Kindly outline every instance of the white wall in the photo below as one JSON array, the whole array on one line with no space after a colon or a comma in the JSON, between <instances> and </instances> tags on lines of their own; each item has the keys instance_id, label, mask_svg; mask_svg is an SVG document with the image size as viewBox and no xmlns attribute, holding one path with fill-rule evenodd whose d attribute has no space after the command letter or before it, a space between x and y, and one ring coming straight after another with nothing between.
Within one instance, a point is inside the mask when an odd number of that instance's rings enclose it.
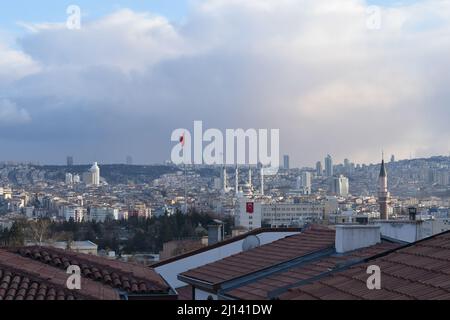
<instances>
[{"instance_id":1,"label":"white wall","mask_svg":"<svg viewBox=\"0 0 450 320\"><path fill-rule=\"evenodd\" d=\"M372 225L336 225L336 238L335 242L336 252L343 253L351 251L362 248L369 247L376 244L381 242L380 226Z\"/></svg>"},{"instance_id":2,"label":"white wall","mask_svg":"<svg viewBox=\"0 0 450 320\"><path fill-rule=\"evenodd\" d=\"M381 229L381 234L388 237L402 241L409 242L414 242L422 238L418 231L420 229L416 223L408 222L391 222L388 221L384 222L379 222Z\"/></svg>"},{"instance_id":3,"label":"white wall","mask_svg":"<svg viewBox=\"0 0 450 320\"><path fill-rule=\"evenodd\" d=\"M186 285L186 283L182 282L177 279L178 274L182 273L188 270L214 262L238 253L242 251L242 244L245 239L242 239L204 252L171 262L155 268L155 271L159 273L173 288L178 288ZM262 245L270 243L285 237L299 233L300 232L266 232L257 235L259 238Z\"/></svg>"}]
</instances>

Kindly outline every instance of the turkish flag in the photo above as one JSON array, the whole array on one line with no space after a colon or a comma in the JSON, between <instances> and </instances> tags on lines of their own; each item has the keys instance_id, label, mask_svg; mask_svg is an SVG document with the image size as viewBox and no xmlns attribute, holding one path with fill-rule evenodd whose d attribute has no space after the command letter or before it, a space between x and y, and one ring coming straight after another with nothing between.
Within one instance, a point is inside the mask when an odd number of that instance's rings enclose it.
<instances>
[{"instance_id":1,"label":"turkish flag","mask_svg":"<svg viewBox=\"0 0 450 320\"><path fill-rule=\"evenodd\" d=\"M252 202L247 202L246 205L246 212L250 214L253 214L254 212L254 203Z\"/></svg>"},{"instance_id":2,"label":"turkish flag","mask_svg":"<svg viewBox=\"0 0 450 320\"><path fill-rule=\"evenodd\" d=\"M182 136L180 136L179 141L183 148L185 144L185 136L184 132Z\"/></svg>"}]
</instances>

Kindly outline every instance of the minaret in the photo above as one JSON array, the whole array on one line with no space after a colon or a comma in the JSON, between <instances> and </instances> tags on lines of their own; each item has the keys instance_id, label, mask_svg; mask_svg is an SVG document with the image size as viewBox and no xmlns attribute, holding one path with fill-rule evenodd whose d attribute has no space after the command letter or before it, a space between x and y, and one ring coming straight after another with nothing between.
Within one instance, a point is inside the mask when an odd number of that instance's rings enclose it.
<instances>
[{"instance_id":1,"label":"minaret","mask_svg":"<svg viewBox=\"0 0 450 320\"><path fill-rule=\"evenodd\" d=\"M236 166L235 177L235 192L237 196L239 192L239 171L238 166Z\"/></svg>"},{"instance_id":2,"label":"minaret","mask_svg":"<svg viewBox=\"0 0 450 320\"><path fill-rule=\"evenodd\" d=\"M264 195L264 169L265 168L261 167L261 195Z\"/></svg>"},{"instance_id":3,"label":"minaret","mask_svg":"<svg viewBox=\"0 0 450 320\"><path fill-rule=\"evenodd\" d=\"M224 192L227 192L227 177L226 166L224 166L223 169L223 187Z\"/></svg>"},{"instance_id":4,"label":"minaret","mask_svg":"<svg viewBox=\"0 0 450 320\"><path fill-rule=\"evenodd\" d=\"M248 179L249 180L248 183L251 188L252 184L252 170L250 166L249 170Z\"/></svg>"},{"instance_id":5,"label":"minaret","mask_svg":"<svg viewBox=\"0 0 450 320\"><path fill-rule=\"evenodd\" d=\"M388 189L387 174L384 161L384 157L383 157L381 165L380 173L379 178L379 193L380 215L380 219L384 220L388 220L389 219L388 208L388 204L390 196Z\"/></svg>"}]
</instances>

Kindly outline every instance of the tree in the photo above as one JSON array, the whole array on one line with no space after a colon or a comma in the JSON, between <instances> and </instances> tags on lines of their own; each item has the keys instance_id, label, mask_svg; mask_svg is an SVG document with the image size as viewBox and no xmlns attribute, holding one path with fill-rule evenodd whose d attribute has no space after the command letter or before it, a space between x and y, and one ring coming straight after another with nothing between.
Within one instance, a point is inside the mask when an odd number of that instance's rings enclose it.
<instances>
[{"instance_id":1,"label":"tree","mask_svg":"<svg viewBox=\"0 0 450 320\"><path fill-rule=\"evenodd\" d=\"M12 226L7 232L6 238L5 245L10 246L21 246L24 244L25 240L25 233L24 231L26 227L26 221L19 219L14 222Z\"/></svg>"},{"instance_id":2,"label":"tree","mask_svg":"<svg viewBox=\"0 0 450 320\"><path fill-rule=\"evenodd\" d=\"M49 236L49 232L50 222L48 219L38 219L37 221L33 221L29 222L28 226L29 236L36 243L40 246L42 246L43 242L47 240Z\"/></svg>"}]
</instances>

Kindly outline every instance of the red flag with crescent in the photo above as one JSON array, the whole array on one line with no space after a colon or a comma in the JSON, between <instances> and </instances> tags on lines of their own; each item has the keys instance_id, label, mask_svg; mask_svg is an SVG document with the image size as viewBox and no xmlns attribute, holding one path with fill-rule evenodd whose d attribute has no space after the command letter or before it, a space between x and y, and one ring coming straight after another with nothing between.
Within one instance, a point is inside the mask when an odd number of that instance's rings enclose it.
<instances>
[{"instance_id":1,"label":"red flag with crescent","mask_svg":"<svg viewBox=\"0 0 450 320\"><path fill-rule=\"evenodd\" d=\"M180 136L179 141L183 148L185 145L185 135L184 133Z\"/></svg>"}]
</instances>

